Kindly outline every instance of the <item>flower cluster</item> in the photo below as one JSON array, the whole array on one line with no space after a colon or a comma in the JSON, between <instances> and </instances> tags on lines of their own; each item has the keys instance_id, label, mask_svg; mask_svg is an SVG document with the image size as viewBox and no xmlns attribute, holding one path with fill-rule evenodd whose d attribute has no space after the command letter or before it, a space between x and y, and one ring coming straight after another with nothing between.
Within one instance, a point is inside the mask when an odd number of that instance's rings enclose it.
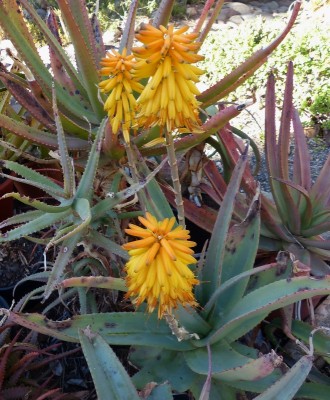
<instances>
[{"instance_id":1,"label":"flower cluster","mask_svg":"<svg viewBox=\"0 0 330 400\"><path fill-rule=\"evenodd\" d=\"M125 48L121 54L112 49L100 63L102 67L99 73L103 76L108 76L109 78L99 83L100 90L103 92L111 92L103 107L108 113L113 133L116 134L121 127L125 141L129 143L129 131L131 127L135 125L136 105L136 100L132 92L134 91L139 93L143 90L143 86L132 76L132 69L134 65L134 55L128 55Z\"/></svg>"},{"instance_id":2,"label":"flower cluster","mask_svg":"<svg viewBox=\"0 0 330 400\"><path fill-rule=\"evenodd\" d=\"M200 132L200 121L198 117L198 103L195 97L199 92L195 84L199 81L199 77L204 71L191 64L204 59L196 53L201 44L193 42L198 37L197 33L186 33L189 27L185 26L175 31L173 24L166 28L162 25L158 29L150 25L143 25L135 37L145 45L132 49L137 61L134 68L134 75L137 80L150 77L149 81L138 99L139 110L138 121L140 126L147 128L154 125L166 126L169 133L176 128L185 128L190 132Z\"/></svg>"},{"instance_id":3,"label":"flower cluster","mask_svg":"<svg viewBox=\"0 0 330 400\"><path fill-rule=\"evenodd\" d=\"M130 258L125 267L127 275L126 281L128 287L127 298L134 297L133 303L138 306L146 300L148 305L148 312L152 312L158 306L158 317L162 318L163 314L171 314L173 309L180 305L193 307L197 306L192 290L199 282L187 265L196 263L191 247L196 246L195 242L189 241L190 237L188 231L179 226L173 229L175 218L169 218L159 221L148 212L145 218L139 216L139 220L145 229L131 223L125 233L140 238L140 240L132 241L122 246L129 251Z\"/></svg>"}]
</instances>

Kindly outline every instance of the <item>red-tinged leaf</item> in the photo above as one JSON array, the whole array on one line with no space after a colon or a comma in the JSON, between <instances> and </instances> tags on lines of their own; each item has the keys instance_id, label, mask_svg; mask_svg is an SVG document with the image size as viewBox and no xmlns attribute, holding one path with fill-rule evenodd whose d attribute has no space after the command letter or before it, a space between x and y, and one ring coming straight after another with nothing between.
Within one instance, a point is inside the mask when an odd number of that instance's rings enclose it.
<instances>
[{"instance_id":1,"label":"red-tinged leaf","mask_svg":"<svg viewBox=\"0 0 330 400\"><path fill-rule=\"evenodd\" d=\"M96 12L94 12L91 18L91 22L92 30L94 37L95 40L94 43L95 50L94 50L96 57L97 60L101 60L101 58L105 56L104 55L106 51L105 46L103 41L103 37L100 24L96 14Z\"/></svg>"},{"instance_id":2,"label":"red-tinged leaf","mask_svg":"<svg viewBox=\"0 0 330 400\"><path fill-rule=\"evenodd\" d=\"M320 204L320 206L327 206L330 198L329 172L330 170L330 155L329 155L318 176L310 192L311 197L316 204Z\"/></svg>"},{"instance_id":3,"label":"red-tinged leaf","mask_svg":"<svg viewBox=\"0 0 330 400\"><path fill-rule=\"evenodd\" d=\"M226 0L218 0L205 27L200 35L198 39L200 42L204 42L205 39L207 35L210 31L219 14L220 13L225 1Z\"/></svg>"},{"instance_id":4,"label":"red-tinged leaf","mask_svg":"<svg viewBox=\"0 0 330 400\"><path fill-rule=\"evenodd\" d=\"M86 2L86 0L64 0L64 2L68 4L63 9L63 0L59 0L58 2L60 6L62 13L64 12L69 20L74 19L76 26L80 32L83 40L86 44L91 52L92 57L92 61L97 67L100 60L98 57L98 53L96 50L96 40L100 40L98 32L95 36L95 32L93 30L91 22L88 13ZM68 17L67 11L71 14Z\"/></svg>"},{"instance_id":5,"label":"red-tinged leaf","mask_svg":"<svg viewBox=\"0 0 330 400\"><path fill-rule=\"evenodd\" d=\"M217 135L223 146L226 150L227 159L232 170L237 163L242 152L242 150L235 139L232 132L229 123L218 131ZM242 179L242 187L249 195L253 196L256 192L257 184L251 172L249 165L247 163Z\"/></svg>"},{"instance_id":6,"label":"red-tinged leaf","mask_svg":"<svg viewBox=\"0 0 330 400\"><path fill-rule=\"evenodd\" d=\"M273 73L268 76L266 93L265 110L265 145L266 163L268 171L268 176L279 176L279 170L278 161L276 156L277 152L276 129L275 115L276 111L275 81Z\"/></svg>"},{"instance_id":7,"label":"red-tinged leaf","mask_svg":"<svg viewBox=\"0 0 330 400\"><path fill-rule=\"evenodd\" d=\"M319 237L318 241L317 239L312 239L304 238L300 237L299 240L300 243L307 247L313 247L318 248L324 250L330 250L330 240L327 240L320 237ZM329 251L328 258L330 257L330 253Z\"/></svg>"},{"instance_id":8,"label":"red-tinged leaf","mask_svg":"<svg viewBox=\"0 0 330 400\"><path fill-rule=\"evenodd\" d=\"M217 101L223 97L223 92L227 90L246 74L253 68L258 64L262 65L267 59L268 55L272 53L276 48L284 39L291 29L297 17L302 3L297 1L294 5L290 19L286 27L283 31L270 45L263 49L261 49L256 52L247 60L219 82L199 95L197 99L203 103L203 108L215 103ZM241 79L241 83L243 83L245 79ZM248 78L249 74L245 76Z\"/></svg>"},{"instance_id":9,"label":"red-tinged leaf","mask_svg":"<svg viewBox=\"0 0 330 400\"><path fill-rule=\"evenodd\" d=\"M167 26L168 23L171 15L174 4L174 0L162 0L159 5L156 13L153 19L153 26L157 27L157 29L160 25Z\"/></svg>"},{"instance_id":10,"label":"red-tinged leaf","mask_svg":"<svg viewBox=\"0 0 330 400\"><path fill-rule=\"evenodd\" d=\"M194 32L197 33L199 33L200 32L208 14L215 1L216 0L207 0L205 3L199 19L197 23L194 28Z\"/></svg>"},{"instance_id":11,"label":"red-tinged leaf","mask_svg":"<svg viewBox=\"0 0 330 400\"><path fill-rule=\"evenodd\" d=\"M281 239L285 241L290 242L295 241L295 239L284 225L279 216L275 205L273 201L269 199L263 194L261 194L261 214L262 226L261 230L263 230L263 224L273 235L269 238L277 239Z\"/></svg>"},{"instance_id":12,"label":"red-tinged leaf","mask_svg":"<svg viewBox=\"0 0 330 400\"><path fill-rule=\"evenodd\" d=\"M213 229L217 216L217 211L204 205L202 207L198 207L193 203L187 199L183 199L184 208L185 216L188 219L196 225L208 232L212 233ZM172 206L176 207L175 201L175 197L173 191L169 188L163 185L162 184L162 189L167 199Z\"/></svg>"},{"instance_id":13,"label":"red-tinged leaf","mask_svg":"<svg viewBox=\"0 0 330 400\"><path fill-rule=\"evenodd\" d=\"M19 331L16 335L11 341L8 346L4 351L1 356L0 361L0 391L2 391L3 387L4 380L5 376L5 372L7 367L7 363L9 358L9 356L14 347L21 332Z\"/></svg>"},{"instance_id":14,"label":"red-tinged leaf","mask_svg":"<svg viewBox=\"0 0 330 400\"><path fill-rule=\"evenodd\" d=\"M94 40L91 25L88 16L85 3L83 0L58 0L59 7L60 7L63 19L70 33L70 37L74 46L76 59L88 94L89 100L98 119L102 118L105 114L102 105L99 100L98 95L98 89L97 85L99 81L99 73L98 75L99 61L96 57L95 51Z\"/></svg>"},{"instance_id":15,"label":"red-tinged leaf","mask_svg":"<svg viewBox=\"0 0 330 400\"><path fill-rule=\"evenodd\" d=\"M58 54L53 47L49 44L49 53L51 66L54 76L55 80L59 83L64 87L66 87L69 92L75 92L76 88L73 83L72 79L70 78L63 65L62 61L59 57ZM50 10L47 20L47 26L58 42L59 45L62 46L62 43L60 38L59 31L55 14L53 10ZM83 88L81 84L80 90Z\"/></svg>"},{"instance_id":16,"label":"red-tinged leaf","mask_svg":"<svg viewBox=\"0 0 330 400\"><path fill-rule=\"evenodd\" d=\"M290 132L286 131L288 123L290 131L290 125L292 106L292 77L293 71L290 63L287 77L286 92L284 102L284 108L282 113L281 126L281 130L278 144L276 141L275 109L275 85L273 73L270 76L267 83L266 99L265 130L265 145L266 161L269 175L271 179L270 182L272 194L277 207L277 211L285 225L287 225L289 230L294 233L299 233L301 228L301 221L298 207L294 199L294 193L288 185L283 185L276 181L277 178L284 179L288 174L288 141ZM285 141L281 136L285 136ZM291 106L290 110L288 104Z\"/></svg>"},{"instance_id":17,"label":"red-tinged leaf","mask_svg":"<svg viewBox=\"0 0 330 400\"><path fill-rule=\"evenodd\" d=\"M208 184L204 183L202 183L198 186L201 190L201 192L206 194L214 201L218 204L220 205L222 200L218 195L218 194L214 188Z\"/></svg>"},{"instance_id":18,"label":"red-tinged leaf","mask_svg":"<svg viewBox=\"0 0 330 400\"><path fill-rule=\"evenodd\" d=\"M48 98L51 98L52 77L48 69L44 64L40 56L26 27L26 23L22 15L22 11L18 5L20 3L13 0L0 1L0 15L1 25L14 45L20 55L32 73L38 84L42 89L42 95ZM91 109L84 107L78 99L77 95L69 95L65 88L55 82L60 111L64 110L69 116L82 118L85 117L92 123L98 123L99 120ZM96 99L96 105L100 102ZM46 111L50 112L45 108Z\"/></svg>"},{"instance_id":19,"label":"red-tinged leaf","mask_svg":"<svg viewBox=\"0 0 330 400\"><path fill-rule=\"evenodd\" d=\"M53 149L57 149L58 147L57 139L56 135L43 131L37 129L16 121L0 113L0 126L19 136L24 138L32 142L40 144ZM85 150L89 148L88 142L80 139L69 136L66 137L68 148L71 150Z\"/></svg>"},{"instance_id":20,"label":"red-tinged leaf","mask_svg":"<svg viewBox=\"0 0 330 400\"><path fill-rule=\"evenodd\" d=\"M310 156L302 124L299 117L298 111L294 107L292 114L292 119L295 138L295 153L293 173L293 181L307 190L310 190L311 186Z\"/></svg>"},{"instance_id":21,"label":"red-tinged leaf","mask_svg":"<svg viewBox=\"0 0 330 400\"><path fill-rule=\"evenodd\" d=\"M0 79L4 84L12 95L18 101L20 105L30 112L33 117L34 117L41 123L48 128L51 132L55 133L56 131L53 120L43 107L39 104L34 96L25 88L19 84L12 80L12 75L8 73L1 68Z\"/></svg>"},{"instance_id":22,"label":"red-tinged leaf","mask_svg":"<svg viewBox=\"0 0 330 400\"><path fill-rule=\"evenodd\" d=\"M125 26L121 40L119 50L121 53L125 47L127 50L127 54L130 54L133 43L134 37L135 19L138 6L138 0L133 0L131 3Z\"/></svg>"},{"instance_id":23,"label":"red-tinged leaf","mask_svg":"<svg viewBox=\"0 0 330 400\"><path fill-rule=\"evenodd\" d=\"M213 160L208 160L203 167L203 170L205 174L210 182L219 199L222 200L227 189L227 185Z\"/></svg>"},{"instance_id":24,"label":"red-tinged leaf","mask_svg":"<svg viewBox=\"0 0 330 400\"><path fill-rule=\"evenodd\" d=\"M203 166L203 170L209 181L212 187L205 184L201 184L200 189L204 192L210 196L214 201L220 205L227 189L227 185L213 160L210 160ZM244 194L241 196L238 194L235 199L235 205L233 217L233 221L235 220L241 222L245 218L248 208Z\"/></svg>"},{"instance_id":25,"label":"red-tinged leaf","mask_svg":"<svg viewBox=\"0 0 330 400\"><path fill-rule=\"evenodd\" d=\"M289 179L289 172L288 159L290 139L290 127L292 112L293 75L293 63L289 61L288 66L286 81L281 118L278 141L279 173L280 174L275 176L287 180Z\"/></svg>"},{"instance_id":26,"label":"red-tinged leaf","mask_svg":"<svg viewBox=\"0 0 330 400\"><path fill-rule=\"evenodd\" d=\"M174 144L176 151L180 151L187 150L195 146L205 140L210 136L215 133L220 129L230 120L236 116L239 115L243 108L239 106L231 106L220 111L214 116L204 123L201 128L204 132L196 134L191 134L187 135L180 139L176 140ZM158 147L146 148L141 148L140 151L143 156L166 154L166 146L156 146Z\"/></svg>"},{"instance_id":27,"label":"red-tinged leaf","mask_svg":"<svg viewBox=\"0 0 330 400\"><path fill-rule=\"evenodd\" d=\"M277 181L280 182L284 185L288 185L294 189L303 196L303 197L305 201L304 205L300 200L298 205L297 206L299 207L300 211L302 227L308 227L310 224L312 220L313 212L313 205L310 198L309 193L305 188L299 185L287 180L278 178L273 178Z\"/></svg>"},{"instance_id":28,"label":"red-tinged leaf","mask_svg":"<svg viewBox=\"0 0 330 400\"><path fill-rule=\"evenodd\" d=\"M309 237L314 236L330 231L330 212L328 209L322 216L322 217L318 223L314 222L314 216L313 219L313 224L312 224L307 228L302 230L301 234L305 237Z\"/></svg>"},{"instance_id":29,"label":"red-tinged leaf","mask_svg":"<svg viewBox=\"0 0 330 400\"><path fill-rule=\"evenodd\" d=\"M27 0L21 0L21 3L33 19L36 24L45 37L45 38L50 50L50 57L51 63L55 53L60 63L64 65L67 73L69 74L75 85L75 89L78 89L81 94L85 97L87 97L87 94L85 90L79 74L67 55L62 46L61 40L58 32L58 28L55 15L53 10L49 10L49 12L46 23L44 21L39 15L31 3ZM62 85L64 87L68 87L63 85Z\"/></svg>"}]
</instances>

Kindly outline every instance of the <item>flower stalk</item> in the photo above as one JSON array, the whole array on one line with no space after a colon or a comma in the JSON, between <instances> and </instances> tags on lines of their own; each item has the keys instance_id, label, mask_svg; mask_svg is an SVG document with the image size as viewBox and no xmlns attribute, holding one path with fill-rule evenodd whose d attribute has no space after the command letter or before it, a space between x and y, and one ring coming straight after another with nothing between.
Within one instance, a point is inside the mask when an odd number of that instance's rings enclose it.
<instances>
[{"instance_id":1,"label":"flower stalk","mask_svg":"<svg viewBox=\"0 0 330 400\"><path fill-rule=\"evenodd\" d=\"M175 201L177 208L178 221L181 226L185 229L185 224L184 207L182 193L180 180L179 176L178 165L174 146L174 142L172 134L165 129L166 147L169 160L170 169L171 171L171 175L175 197Z\"/></svg>"}]
</instances>

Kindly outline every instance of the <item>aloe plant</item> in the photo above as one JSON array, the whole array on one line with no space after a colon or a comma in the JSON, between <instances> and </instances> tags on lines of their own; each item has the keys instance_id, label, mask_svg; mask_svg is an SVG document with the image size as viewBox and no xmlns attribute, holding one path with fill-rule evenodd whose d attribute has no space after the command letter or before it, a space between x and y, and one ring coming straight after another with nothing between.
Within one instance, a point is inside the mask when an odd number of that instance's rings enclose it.
<instances>
[{"instance_id":1,"label":"aloe plant","mask_svg":"<svg viewBox=\"0 0 330 400\"><path fill-rule=\"evenodd\" d=\"M252 345L242 341L252 329L258 329L263 320L273 311L314 296L329 294L329 277L317 281L307 276L296 276L290 250L280 256L278 262L254 268L261 230L260 211L263 204L255 184L246 180L247 146L235 161L230 180L220 182L226 193L214 190L214 195L221 198L221 208L217 214L209 246L201 255L197 265L185 266L185 277L176 272L175 277L182 286L178 292L184 301L182 306L175 301L175 292L161 300L167 306L156 315L154 302L133 301L127 309L127 301L135 289L123 279L123 264L132 256L116 243L123 235L117 219L131 219L147 211L154 216L152 227L142 218L149 231L147 241L154 244L145 262L150 268L161 241L164 247L173 245L182 250L182 243L173 241L169 245L163 237L149 237L155 226L164 227L175 223L171 208L154 177L166 162L166 157L152 173L146 157L164 154L169 147L171 167L175 168L175 151L185 152L218 132L246 106L231 106L215 112L209 120L192 108L182 118L189 128L174 141L169 131L176 125L172 102L165 122L161 112L150 128L144 114L138 116L145 130L138 130L134 138L127 129L124 146L113 133L102 106L103 94L98 95L98 62L103 55L102 40L97 27L89 21L84 1L57 1L76 52L77 70L58 43L54 20L43 23L26 0L20 2L34 19L44 34L51 48L54 80L42 63L22 19L20 6L13 1L7 0L0 3L0 21L18 49L34 78L27 83L4 71L3 76L25 90L26 98L36 100L38 110L30 113L38 120L43 109L48 115L38 128L23 129L22 123L6 115L0 116L0 122L8 131L50 148L58 148L63 172L63 187L14 161L4 161L3 166L21 176L14 178L42 189L56 201L55 205L13 194L9 195L35 208L3 222L0 227L16 226L1 236L0 241L10 241L22 235L30 237L46 227L55 226L55 234L47 243L46 250L60 243L56 260L50 272L39 273L38 277L48 282L37 292L47 299L55 288L62 294L41 313L23 313L20 309L2 311L7 321L66 341L80 343L90 368L99 398L134 399L138 397L171 399L173 390L180 393L189 390L196 399L236 398L250 392L260 394L259 398L293 398L299 390L313 394L320 392L319 382L310 373L314 351L307 351L288 372L283 373L281 356L273 350L260 355ZM287 28L269 47L261 50L213 87L197 96L202 108L207 108L225 96L251 75L266 59L268 54L282 41L294 22L301 4L297 1ZM207 2L193 34L179 39L179 46L187 60L197 60L192 40L198 33L201 43L225 1ZM160 61L174 27L166 27L174 1L162 1L152 25L140 30L140 35L148 36L154 47L159 46L149 34L167 33L161 38ZM97 303L89 294L90 288L103 289L114 296L118 291L126 292L125 312L117 301L117 311L101 312ZM47 319L48 308L77 294L81 313L61 322ZM121 64L131 50L137 1L133 1L118 54ZM107 161L114 170L107 195L100 197L93 192L95 178ZM130 361L140 370L130 378L110 345L131 345ZM116 266L115 271L94 267L93 260L105 265L107 261L94 247L107 250ZM118 126L119 117L114 116L112 107L121 104L125 112L131 112L130 105L115 96L115 102L108 111ZM130 174L109 162L120 159L126 154L129 162ZM73 161L73 150L89 150L88 158ZM74 250L82 242L89 260L79 259ZM172 175L174 179L176 206L180 207L178 173ZM129 198L137 194L141 211L129 208L135 200ZM283 393L287 380L296 380L291 392ZM168 79L162 64L160 70L166 75L152 78L152 82ZM167 128L165 146L159 135L165 124ZM241 182L251 192L244 198L240 191ZM202 30L209 8L214 4L210 19ZM200 132L186 135L201 121ZM196 89L178 78L177 85L188 85L191 93ZM181 260L188 264L193 258L181 254ZM183 227L178 226L173 232L188 234ZM188 276L192 282L187 290L184 279ZM181 54L173 52L175 61L183 59ZM193 300L190 291L199 281ZM174 253L167 247L171 259L176 262ZM143 54L145 49L134 50L136 55ZM190 44L187 52L181 42ZM307 376L314 386L305 384ZM176 67L184 76L187 70ZM140 277L140 287L147 280ZM315 346L317 352L322 351L322 346ZM122 177L127 188L121 188ZM230 162L230 152L224 152ZM135 232L144 230L135 226ZM79 177L75 170L83 171ZM197 69L189 68L196 75ZM115 82L121 84L121 77Z\"/></svg>"},{"instance_id":2,"label":"aloe plant","mask_svg":"<svg viewBox=\"0 0 330 400\"><path fill-rule=\"evenodd\" d=\"M233 201L238 191L247 160L246 149L234 171L215 225L210 244L198 274L200 282L195 294L201 308L197 309L179 307L174 313L174 325L168 326L164 320L157 320L156 314L146 315L144 311L99 313L75 316L65 321L50 321L42 315L3 311L10 321L48 335L72 342L81 342L85 356L91 368L96 371L95 382L99 391L107 390L111 393L121 388L121 397L138 398L125 371L113 375L113 367L118 361L113 353L109 350L108 345L133 345L130 361L141 370L132 377L134 385L141 390L151 381L161 385L165 380L170 383L172 390L179 392L190 390L196 398L215 399L224 394L230 399L247 391L261 394L272 386L272 395L291 400L297 391L313 393L319 392L318 383L312 379L313 385L304 383L311 368L313 357L309 354L300 359L296 367L284 374L281 357L273 351L268 354L260 354L254 349L238 340L259 324L272 311L302 299L329 293L329 279L315 280L307 276L296 277L293 272L293 262L288 253L283 254L278 262L253 268L258 246L260 227L260 196L256 195L243 222L230 227L231 214L233 210ZM88 279L79 277L66 279L59 285L63 288L80 287L96 287L114 290L125 290L124 280L121 288L119 283L121 279L92 277ZM299 377L299 381L291 392L283 392L284 382ZM324 347L315 338L315 351L325 351ZM297 332L294 324L293 333L303 340L307 340L308 336ZM186 332L183 340L179 341L181 332ZM102 378L103 374L109 378L105 382ZM103 363L100 355L106 358ZM100 378L103 384L97 384ZM113 398L120 398L115 393Z\"/></svg>"}]
</instances>

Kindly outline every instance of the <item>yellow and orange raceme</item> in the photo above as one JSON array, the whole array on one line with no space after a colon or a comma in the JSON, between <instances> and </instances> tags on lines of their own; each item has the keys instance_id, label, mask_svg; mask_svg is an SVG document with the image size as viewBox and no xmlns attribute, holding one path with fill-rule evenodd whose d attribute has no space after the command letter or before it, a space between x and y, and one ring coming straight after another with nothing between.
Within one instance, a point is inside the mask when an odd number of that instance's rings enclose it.
<instances>
[{"instance_id":1,"label":"yellow and orange raceme","mask_svg":"<svg viewBox=\"0 0 330 400\"><path fill-rule=\"evenodd\" d=\"M113 133L116 134L120 128L122 129L125 141L129 143L130 139L129 134L130 128L136 124L135 116L136 114L136 100L132 92L142 93L143 87L132 75L132 69L134 65L134 54L128 55L125 48L121 54L115 50L107 53L106 57L101 60L100 64L102 67L99 73L103 76L107 76L109 78L99 83L100 91L106 93L111 92L103 107L108 113Z\"/></svg>"},{"instance_id":2,"label":"yellow and orange raceme","mask_svg":"<svg viewBox=\"0 0 330 400\"><path fill-rule=\"evenodd\" d=\"M199 104L195 97L200 93L195 84L199 81L199 77L204 71L191 64L196 63L204 58L196 53L201 44L194 41L198 37L198 33L186 33L189 27L185 26L175 31L173 25L169 25L167 29L162 25L158 29L145 23L136 35L137 39L142 42L145 46L132 48L137 61L134 67L134 75L136 79L150 78L138 100L139 111L138 118L139 125L146 128L156 125L166 126L168 133L177 128L182 131L195 132L201 132L201 123L198 116L198 108Z\"/></svg>"},{"instance_id":3,"label":"yellow and orange raceme","mask_svg":"<svg viewBox=\"0 0 330 400\"><path fill-rule=\"evenodd\" d=\"M138 217L144 228L131 223L125 233L141 239L127 243L122 247L128 251L130 258L126 265L125 270L127 274L126 281L128 289L126 297L133 297L133 302L137 307L146 300L150 314L158 305L158 318L162 318L164 314L170 314L179 305L196 307L198 304L195 300L192 290L195 285L200 284L188 266L197 262L193 256L194 252L191 248L197 244L190 240L189 232L178 225L174 230L175 218L169 218L159 221L148 212L145 217Z\"/></svg>"}]
</instances>

